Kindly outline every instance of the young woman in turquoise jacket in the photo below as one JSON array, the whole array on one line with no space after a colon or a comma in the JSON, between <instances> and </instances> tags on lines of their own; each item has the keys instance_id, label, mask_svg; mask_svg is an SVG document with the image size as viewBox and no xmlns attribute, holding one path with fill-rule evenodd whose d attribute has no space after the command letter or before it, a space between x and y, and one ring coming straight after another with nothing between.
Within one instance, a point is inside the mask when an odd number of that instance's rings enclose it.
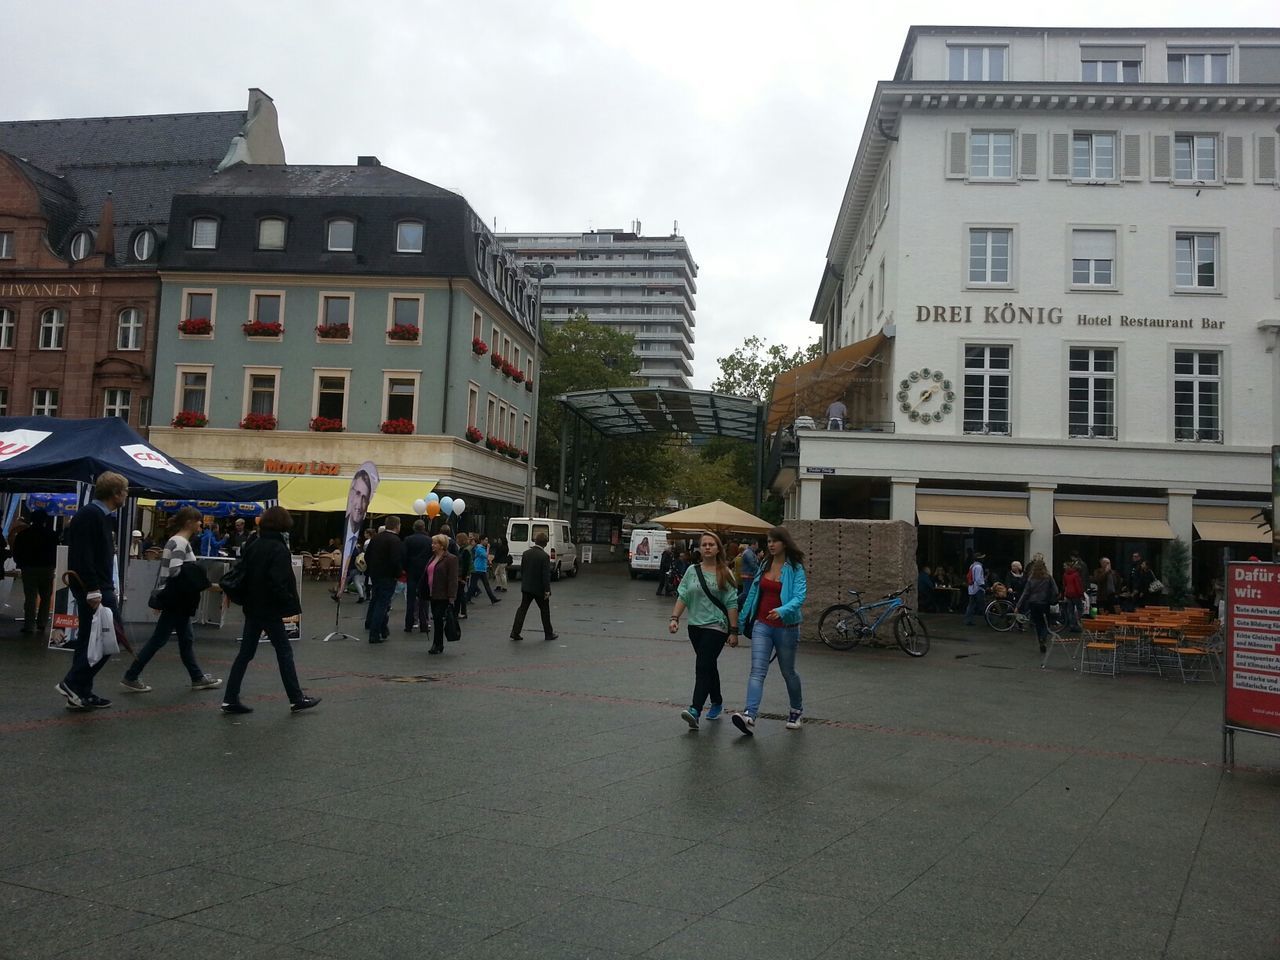
<instances>
[{"instance_id":1,"label":"young woman in turquoise jacket","mask_svg":"<svg viewBox=\"0 0 1280 960\"><path fill-rule=\"evenodd\" d=\"M754 622L751 631L752 662L744 709L731 717L734 726L745 735L752 736L771 659L776 650L780 670L787 688L790 704L786 728L791 730L800 729L803 710L801 680L795 669L802 610L808 588L803 563L804 556L786 529L780 526L771 529L767 536L767 555L749 590L741 611L742 622Z\"/></svg>"}]
</instances>

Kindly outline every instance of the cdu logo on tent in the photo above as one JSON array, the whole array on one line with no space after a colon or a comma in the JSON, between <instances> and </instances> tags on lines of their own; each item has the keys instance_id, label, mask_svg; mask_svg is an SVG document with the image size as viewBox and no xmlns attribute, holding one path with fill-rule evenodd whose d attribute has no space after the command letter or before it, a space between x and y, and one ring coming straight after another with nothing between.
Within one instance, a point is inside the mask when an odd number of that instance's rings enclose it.
<instances>
[{"instance_id":1,"label":"cdu logo on tent","mask_svg":"<svg viewBox=\"0 0 1280 960\"><path fill-rule=\"evenodd\" d=\"M31 449L45 439L51 436L51 432L23 429L0 432L0 462L9 460Z\"/></svg>"},{"instance_id":2,"label":"cdu logo on tent","mask_svg":"<svg viewBox=\"0 0 1280 960\"><path fill-rule=\"evenodd\" d=\"M144 444L122 445L121 450L140 466L152 469L165 470L177 474L182 474L169 460L157 451Z\"/></svg>"}]
</instances>

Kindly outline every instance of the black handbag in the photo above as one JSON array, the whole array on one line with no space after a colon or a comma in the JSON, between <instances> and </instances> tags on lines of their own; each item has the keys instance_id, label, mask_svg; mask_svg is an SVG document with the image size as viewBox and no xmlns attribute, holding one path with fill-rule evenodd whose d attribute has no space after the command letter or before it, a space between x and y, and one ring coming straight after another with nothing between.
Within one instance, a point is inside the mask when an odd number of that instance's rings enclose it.
<instances>
[{"instance_id":1,"label":"black handbag","mask_svg":"<svg viewBox=\"0 0 1280 960\"><path fill-rule=\"evenodd\" d=\"M450 642L455 642L461 640L461 628L457 617L451 606L446 612L444 624L444 631L446 640Z\"/></svg>"},{"instance_id":2,"label":"black handbag","mask_svg":"<svg viewBox=\"0 0 1280 960\"><path fill-rule=\"evenodd\" d=\"M165 609L165 598L167 581L162 585L161 580L166 568L166 562L162 561L160 566L157 571L157 576L148 600L148 605L149 609L163 612Z\"/></svg>"},{"instance_id":3,"label":"black handbag","mask_svg":"<svg viewBox=\"0 0 1280 960\"><path fill-rule=\"evenodd\" d=\"M233 565L223 573L217 584L229 601L239 605L243 603L247 586L245 561L241 560Z\"/></svg>"}]
</instances>

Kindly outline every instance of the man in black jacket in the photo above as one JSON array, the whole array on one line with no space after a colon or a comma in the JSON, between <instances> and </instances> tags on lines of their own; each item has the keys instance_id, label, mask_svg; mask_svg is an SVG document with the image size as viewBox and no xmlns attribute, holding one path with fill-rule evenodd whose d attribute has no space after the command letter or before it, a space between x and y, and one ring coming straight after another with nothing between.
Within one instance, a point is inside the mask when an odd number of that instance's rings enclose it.
<instances>
[{"instance_id":1,"label":"man in black jacket","mask_svg":"<svg viewBox=\"0 0 1280 960\"><path fill-rule=\"evenodd\" d=\"M545 640L549 641L557 639L551 623L549 603L551 578L551 561L546 549L548 537L544 531L534 535L534 545L524 551L520 570L521 592L521 603L517 611L510 636L513 641L522 641L521 632L528 607L532 603L536 603L540 610Z\"/></svg>"},{"instance_id":2,"label":"man in black jacket","mask_svg":"<svg viewBox=\"0 0 1280 960\"><path fill-rule=\"evenodd\" d=\"M399 535L400 520L398 516L388 516L385 522L385 528L371 539L364 553L367 573L371 582L371 599L366 615L366 627L369 631L369 644L383 643L389 635L389 615L396 584L402 571L402 547Z\"/></svg>"},{"instance_id":3,"label":"man in black jacket","mask_svg":"<svg viewBox=\"0 0 1280 960\"><path fill-rule=\"evenodd\" d=\"M404 540L402 550L402 565L406 574L406 608L404 632L411 633L418 619L417 587L424 573L432 555L431 539L426 533L426 523L422 520L416 520L413 525L413 532Z\"/></svg>"},{"instance_id":4,"label":"man in black jacket","mask_svg":"<svg viewBox=\"0 0 1280 960\"><path fill-rule=\"evenodd\" d=\"M22 574L24 606L23 634L46 633L49 625L58 539L51 527L49 515L43 510L34 512L31 523L14 538L13 557Z\"/></svg>"},{"instance_id":5,"label":"man in black jacket","mask_svg":"<svg viewBox=\"0 0 1280 960\"><path fill-rule=\"evenodd\" d=\"M67 527L65 538L68 554L69 584L80 614L71 667L62 681L55 688L66 700L71 710L108 707L112 702L93 693L93 680L110 657L105 657L92 666L88 662L88 649L94 614L100 605L108 607L119 623L119 610L113 575L114 569L116 512L127 501L128 485L126 478L115 472L104 472L97 477L93 501L78 511Z\"/></svg>"}]
</instances>

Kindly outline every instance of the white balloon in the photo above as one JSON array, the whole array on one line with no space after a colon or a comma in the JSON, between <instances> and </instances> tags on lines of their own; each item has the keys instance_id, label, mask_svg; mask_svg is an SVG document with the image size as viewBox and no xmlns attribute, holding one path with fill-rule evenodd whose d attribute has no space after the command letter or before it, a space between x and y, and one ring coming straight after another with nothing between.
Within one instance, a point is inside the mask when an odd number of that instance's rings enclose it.
<instances>
[{"instance_id":1,"label":"white balloon","mask_svg":"<svg viewBox=\"0 0 1280 960\"><path fill-rule=\"evenodd\" d=\"M425 513L427 505L425 499L416 499L412 505L413 512L418 515L421 515Z\"/></svg>"},{"instance_id":2,"label":"white balloon","mask_svg":"<svg viewBox=\"0 0 1280 960\"><path fill-rule=\"evenodd\" d=\"M453 501L453 512L455 516L460 516L464 513L466 506L465 500L458 498Z\"/></svg>"}]
</instances>

